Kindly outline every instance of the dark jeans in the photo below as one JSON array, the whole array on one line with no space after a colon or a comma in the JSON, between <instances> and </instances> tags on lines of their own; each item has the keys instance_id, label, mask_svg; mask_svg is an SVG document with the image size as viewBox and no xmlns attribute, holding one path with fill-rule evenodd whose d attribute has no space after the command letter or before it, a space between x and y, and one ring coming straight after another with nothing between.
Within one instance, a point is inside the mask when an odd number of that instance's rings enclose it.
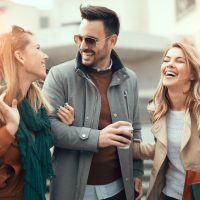
<instances>
[{"instance_id":1,"label":"dark jeans","mask_svg":"<svg viewBox=\"0 0 200 200\"><path fill-rule=\"evenodd\" d=\"M125 190L122 190L122 191L115 195L115 196L104 199L105 200L126 200Z\"/></svg>"},{"instance_id":2,"label":"dark jeans","mask_svg":"<svg viewBox=\"0 0 200 200\"><path fill-rule=\"evenodd\" d=\"M179 200L172 197L168 196L163 193L164 199L165 200Z\"/></svg>"}]
</instances>

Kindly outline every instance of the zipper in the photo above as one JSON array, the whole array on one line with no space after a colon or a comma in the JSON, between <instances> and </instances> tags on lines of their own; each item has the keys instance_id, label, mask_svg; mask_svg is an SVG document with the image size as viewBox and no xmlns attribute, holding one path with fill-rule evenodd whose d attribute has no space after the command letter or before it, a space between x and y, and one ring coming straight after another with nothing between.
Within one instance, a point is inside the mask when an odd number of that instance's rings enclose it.
<instances>
[{"instance_id":1,"label":"zipper","mask_svg":"<svg viewBox=\"0 0 200 200\"><path fill-rule=\"evenodd\" d=\"M127 113L128 121L130 121L129 109L128 102L128 93L125 89L124 93L124 97L126 105Z\"/></svg>"},{"instance_id":2,"label":"zipper","mask_svg":"<svg viewBox=\"0 0 200 200\"><path fill-rule=\"evenodd\" d=\"M92 116L94 116L96 111L98 96L98 91L95 85L90 78L88 74L85 74L82 70L78 69L76 69L76 72L80 74L78 75L80 75L84 78L90 83L92 84L90 85L93 85L96 90L97 93L95 97L95 104L93 108L93 115ZM88 127L93 128L94 118L95 117L92 117L92 119L90 123L90 126Z\"/></svg>"},{"instance_id":3,"label":"zipper","mask_svg":"<svg viewBox=\"0 0 200 200\"><path fill-rule=\"evenodd\" d=\"M88 76L85 76L86 80L88 80L88 82L92 84L96 90L97 93L95 97L95 104L93 108L93 115L92 116L94 116L96 111L98 96L98 91L95 85L92 81ZM93 128L94 118L95 117L92 117L91 123L90 124L90 128Z\"/></svg>"}]
</instances>

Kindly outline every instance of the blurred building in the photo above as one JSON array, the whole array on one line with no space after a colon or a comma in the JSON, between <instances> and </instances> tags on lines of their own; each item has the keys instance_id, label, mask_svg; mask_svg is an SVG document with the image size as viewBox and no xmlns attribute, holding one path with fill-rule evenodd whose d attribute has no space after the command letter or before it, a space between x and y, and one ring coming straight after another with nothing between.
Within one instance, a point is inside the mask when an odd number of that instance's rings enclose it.
<instances>
[{"instance_id":1,"label":"blurred building","mask_svg":"<svg viewBox=\"0 0 200 200\"><path fill-rule=\"evenodd\" d=\"M80 4L87 5L99 5L108 7L116 11L119 15L121 23L121 30L116 49L123 61L132 69L137 73L140 91L141 103L145 105L153 93L158 82L160 70L159 69L163 51L172 40L180 39L184 39L193 43L199 48L200 46L200 26L198 26L198 20L200 17L200 0L170 0L166 1L154 0L116 0L75 0L77 1L68 0L50 0L54 3L49 7L39 6L40 2L35 0L38 4L27 5L23 4L15 3L18 0L0 0L0 33L9 30L12 24L21 26L35 33L39 40L42 47L50 57L49 62L49 67L73 58L76 55L77 49L73 41L73 35L77 32L81 20L79 10ZM144 123L146 120L146 115L141 115ZM49 0L43 0L45 5L47 5ZM144 105L140 108L146 110ZM32 2L27 0L29 4Z\"/></svg>"}]
</instances>

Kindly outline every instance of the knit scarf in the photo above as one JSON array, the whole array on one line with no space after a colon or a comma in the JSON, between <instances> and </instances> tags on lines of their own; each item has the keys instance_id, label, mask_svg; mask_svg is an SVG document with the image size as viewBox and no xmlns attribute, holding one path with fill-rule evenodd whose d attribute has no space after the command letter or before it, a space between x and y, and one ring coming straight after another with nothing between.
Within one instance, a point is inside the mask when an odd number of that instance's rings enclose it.
<instances>
[{"instance_id":1,"label":"knit scarf","mask_svg":"<svg viewBox=\"0 0 200 200\"><path fill-rule=\"evenodd\" d=\"M51 159L50 148L53 144L53 140L50 131L50 122L44 107L40 108L37 113L33 110L26 97L18 104L18 108L20 115L20 121L18 130L16 134L16 139L18 143L21 159L22 164L24 171L24 189L23 200L45 200L46 182L47 178L51 178L53 176L53 172L51 163Z\"/></svg>"}]
</instances>

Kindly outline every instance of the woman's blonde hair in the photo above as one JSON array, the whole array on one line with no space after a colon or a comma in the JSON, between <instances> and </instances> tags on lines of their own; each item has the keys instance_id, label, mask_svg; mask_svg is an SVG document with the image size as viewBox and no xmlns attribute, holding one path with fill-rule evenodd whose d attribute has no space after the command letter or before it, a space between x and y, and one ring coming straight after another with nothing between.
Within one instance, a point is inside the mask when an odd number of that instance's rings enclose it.
<instances>
[{"instance_id":1,"label":"woman's blonde hair","mask_svg":"<svg viewBox=\"0 0 200 200\"><path fill-rule=\"evenodd\" d=\"M11 103L14 98L18 100L19 103L23 98L20 88L18 73L18 67L19 63L14 54L16 50L24 50L27 45L29 42L28 35L32 35L32 33L28 31L26 31L20 27L16 26L13 26L11 32L0 35L0 77L1 81L0 84L1 88L6 88L6 93L5 102L9 105L11 105ZM33 82L30 87L27 93L27 97L33 109L37 112L38 108L42 105L43 105L49 113L51 111L51 107L50 105L41 92L40 88L37 82Z\"/></svg>"},{"instance_id":2,"label":"woman's blonde hair","mask_svg":"<svg viewBox=\"0 0 200 200\"><path fill-rule=\"evenodd\" d=\"M198 129L200 129L200 77L200 57L194 47L188 44L181 42L176 42L178 43L173 43L164 53L163 58L163 60L169 50L174 47L179 48L182 50L185 56L187 66L188 66L194 78L195 79L191 80L191 84L186 101L186 105L190 110L195 118L197 122ZM155 111L153 112L152 119L153 123L159 119L166 114L170 107L170 103L168 95L168 91L166 87L162 84L162 75L161 77L158 86L158 87L153 97L153 102L155 106Z\"/></svg>"}]
</instances>

